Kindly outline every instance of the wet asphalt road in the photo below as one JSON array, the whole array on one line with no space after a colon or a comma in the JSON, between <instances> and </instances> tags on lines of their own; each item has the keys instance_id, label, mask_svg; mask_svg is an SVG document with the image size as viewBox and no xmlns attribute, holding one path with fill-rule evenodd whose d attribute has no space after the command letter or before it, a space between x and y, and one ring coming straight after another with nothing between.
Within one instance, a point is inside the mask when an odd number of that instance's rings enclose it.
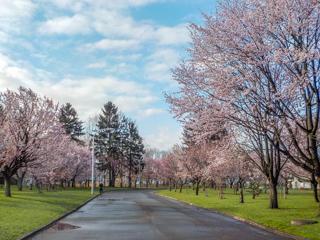
<instances>
[{"instance_id":1,"label":"wet asphalt road","mask_svg":"<svg viewBox=\"0 0 320 240\"><path fill-rule=\"evenodd\" d=\"M91 240L95 239L108 240L158 240L162 239L183 240L205 239L216 240L284 240L289 238L283 237L218 214L157 196L147 191L128 191L124 192L112 192L106 193L92 201L73 214L60 221L60 225L56 225L32 238L34 240ZM66 229L57 229L62 225Z\"/></svg>"}]
</instances>

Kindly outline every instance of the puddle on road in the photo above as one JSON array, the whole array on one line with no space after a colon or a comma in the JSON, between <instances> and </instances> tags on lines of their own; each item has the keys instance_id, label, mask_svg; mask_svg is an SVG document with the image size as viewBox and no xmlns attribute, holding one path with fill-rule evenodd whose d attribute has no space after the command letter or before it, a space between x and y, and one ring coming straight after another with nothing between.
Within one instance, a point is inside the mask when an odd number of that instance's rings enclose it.
<instances>
[{"instance_id":1,"label":"puddle on road","mask_svg":"<svg viewBox=\"0 0 320 240\"><path fill-rule=\"evenodd\" d=\"M52 231L58 231L69 230L81 228L78 226L77 226L65 223L59 222L57 223L47 230Z\"/></svg>"},{"instance_id":2,"label":"puddle on road","mask_svg":"<svg viewBox=\"0 0 320 240\"><path fill-rule=\"evenodd\" d=\"M101 198L96 201L98 202L103 202L108 201L113 202L118 201L122 201L125 199L123 198Z\"/></svg>"},{"instance_id":3,"label":"puddle on road","mask_svg":"<svg viewBox=\"0 0 320 240\"><path fill-rule=\"evenodd\" d=\"M120 201L124 199L109 199L111 198L105 200L110 201L112 202L115 201Z\"/></svg>"}]
</instances>

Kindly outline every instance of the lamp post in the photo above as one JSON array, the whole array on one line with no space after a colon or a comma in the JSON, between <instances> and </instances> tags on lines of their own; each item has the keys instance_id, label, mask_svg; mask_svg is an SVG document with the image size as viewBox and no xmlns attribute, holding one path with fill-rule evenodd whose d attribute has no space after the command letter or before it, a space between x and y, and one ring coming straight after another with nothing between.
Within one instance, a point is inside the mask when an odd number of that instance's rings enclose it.
<instances>
[{"instance_id":1,"label":"lamp post","mask_svg":"<svg viewBox=\"0 0 320 240\"><path fill-rule=\"evenodd\" d=\"M92 157L91 161L92 159L91 164L91 184L92 182L91 187L91 195L95 194L94 193L94 184L95 186L94 179L94 175L95 159L94 147L95 141L95 137L93 133L92 144L92 156L90 157Z\"/></svg>"},{"instance_id":2,"label":"lamp post","mask_svg":"<svg viewBox=\"0 0 320 240\"><path fill-rule=\"evenodd\" d=\"M141 178L141 160L139 157L139 187L140 189L142 185Z\"/></svg>"},{"instance_id":3,"label":"lamp post","mask_svg":"<svg viewBox=\"0 0 320 240\"><path fill-rule=\"evenodd\" d=\"M90 134L92 138L91 139L92 148L91 151L91 184L91 195L95 194L94 193L95 185L95 148L95 134L97 131L96 127L97 120L97 116L93 117L91 117L89 118L89 122L88 131L90 137Z\"/></svg>"}]
</instances>

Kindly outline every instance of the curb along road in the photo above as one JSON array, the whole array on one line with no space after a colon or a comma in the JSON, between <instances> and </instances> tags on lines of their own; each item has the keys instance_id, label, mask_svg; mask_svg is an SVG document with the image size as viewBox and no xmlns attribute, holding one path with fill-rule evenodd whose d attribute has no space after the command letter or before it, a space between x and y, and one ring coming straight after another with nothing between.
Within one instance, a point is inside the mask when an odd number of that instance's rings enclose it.
<instances>
[{"instance_id":1,"label":"curb along road","mask_svg":"<svg viewBox=\"0 0 320 240\"><path fill-rule=\"evenodd\" d=\"M154 195L172 200L183 204L188 205L201 210L205 210L218 214L235 219L236 220L246 223L252 226L257 227L266 231L277 234L281 236L292 238L294 240L307 240L309 239L298 236L292 235L288 233L282 232L276 229L269 228L267 227L252 221L239 217L229 214L217 211L217 210L206 208L200 207L193 204L185 201L179 200L175 198L168 196L161 195L155 192L153 192Z\"/></svg>"},{"instance_id":2,"label":"curb along road","mask_svg":"<svg viewBox=\"0 0 320 240\"><path fill-rule=\"evenodd\" d=\"M99 196L101 196L98 194L94 196L87 200L83 203L78 206L72 210L63 214L63 215L54 220L47 224L37 229L32 231L33 232L28 233L23 236L17 239L20 240L29 240L38 233L49 228L58 222L62 219L75 212L85 205L93 200Z\"/></svg>"}]
</instances>

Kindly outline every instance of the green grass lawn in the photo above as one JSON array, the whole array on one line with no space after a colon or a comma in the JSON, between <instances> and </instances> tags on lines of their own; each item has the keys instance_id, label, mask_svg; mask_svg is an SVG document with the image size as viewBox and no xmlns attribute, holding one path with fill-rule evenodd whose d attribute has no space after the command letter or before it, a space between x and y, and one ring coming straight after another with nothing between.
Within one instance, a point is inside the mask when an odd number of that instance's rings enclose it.
<instances>
[{"instance_id":1,"label":"green grass lawn","mask_svg":"<svg viewBox=\"0 0 320 240\"><path fill-rule=\"evenodd\" d=\"M312 225L296 226L291 226L290 221L294 219L314 219L320 222L320 218L316 217L318 209L318 206L313 199L311 191L291 191L285 200L282 196L279 196L279 201L280 209L268 209L268 195L263 194L253 200L250 194L245 194L245 203L241 204L239 202L239 195L235 195L231 190L227 191L223 199L219 199L217 191L212 190L208 190L208 196L207 198L202 190L197 197L192 189L184 189L182 193L166 190L157 191L159 195L171 197L181 201L191 203L197 206L216 210L220 212L250 220L265 226L295 235L305 237L311 239L320 239L320 223Z\"/></svg>"},{"instance_id":2,"label":"green grass lawn","mask_svg":"<svg viewBox=\"0 0 320 240\"><path fill-rule=\"evenodd\" d=\"M35 191L24 190L21 193L13 188L12 197L10 198L4 197L2 188L0 188L0 240L11 240L16 239L27 233L48 223L65 213L75 208L87 200L91 197L89 190L68 190L47 192L39 193Z\"/></svg>"}]
</instances>

